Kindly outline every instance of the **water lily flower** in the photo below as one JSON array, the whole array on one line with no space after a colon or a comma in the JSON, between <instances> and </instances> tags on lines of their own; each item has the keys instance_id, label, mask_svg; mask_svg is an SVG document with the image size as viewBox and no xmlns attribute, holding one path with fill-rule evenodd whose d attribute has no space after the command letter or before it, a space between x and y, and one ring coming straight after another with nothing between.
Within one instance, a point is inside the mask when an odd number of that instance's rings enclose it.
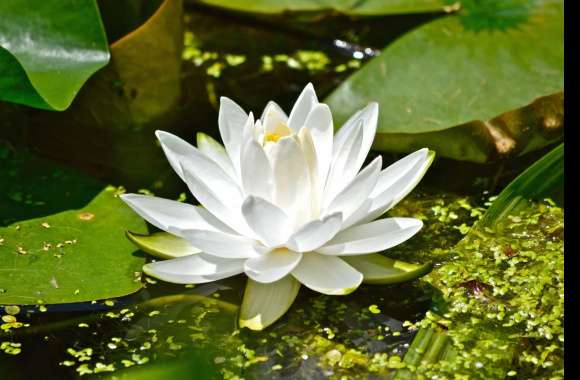
<instances>
[{"instance_id":1,"label":"water lily flower","mask_svg":"<svg viewBox=\"0 0 580 380\"><path fill-rule=\"evenodd\" d=\"M252 113L248 114L233 101L224 97L220 98L219 129L225 148L207 135L199 134L197 148L169 133L158 130L156 134L172 167L203 207L139 194L126 194L121 197L131 208L150 223L174 236L184 253L160 255L175 258L146 264L143 269L146 274L171 283L205 283L245 273L248 281L240 313L240 324L251 329L262 329L282 316L292 304L301 284L315 291L330 295L347 295L366 282L380 283L383 256L377 253L406 241L421 229L423 223L417 219L396 217L375 220L391 208L412 190L423 176L435 156L427 149L421 149L383 169L380 155L362 169L376 132L378 116L378 103L372 103L356 113L334 134L332 115L328 105L319 102L312 85L308 84L298 98L288 117L275 102L268 103L259 119L255 120Z\"/></svg>"}]
</instances>

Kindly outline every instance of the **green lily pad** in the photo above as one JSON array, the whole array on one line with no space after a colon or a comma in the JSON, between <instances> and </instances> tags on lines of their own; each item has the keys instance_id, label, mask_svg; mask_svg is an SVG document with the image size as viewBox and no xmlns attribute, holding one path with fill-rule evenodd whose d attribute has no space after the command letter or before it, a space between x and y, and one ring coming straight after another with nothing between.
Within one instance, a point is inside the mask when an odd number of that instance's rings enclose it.
<instances>
[{"instance_id":1,"label":"green lily pad","mask_svg":"<svg viewBox=\"0 0 580 380\"><path fill-rule=\"evenodd\" d=\"M107 187L84 208L77 210L70 210L49 216L18 222L0 229L0 304L16 304L25 305L43 303L68 303L117 297L133 293L141 288L140 273L145 258L133 254L135 249L132 243L125 238L122 230L127 229L146 232L146 224L116 196L117 188Z\"/></svg>"},{"instance_id":2,"label":"green lily pad","mask_svg":"<svg viewBox=\"0 0 580 380\"><path fill-rule=\"evenodd\" d=\"M9 225L16 221L30 219L55 213L63 210L80 208L85 205L103 189L103 183L75 170L62 168L48 160L42 160L23 150L15 150L8 145L0 145L0 227Z\"/></svg>"},{"instance_id":3,"label":"green lily pad","mask_svg":"<svg viewBox=\"0 0 580 380\"><path fill-rule=\"evenodd\" d=\"M373 147L380 150L395 152L408 152L427 146L443 156L461 160L484 162L510 155L521 154L561 139L563 123L563 1L547 0L534 2L515 0L490 0L484 2L464 1L459 12L428 23L403 36L338 87L326 100L332 108L338 126L351 115L372 100L380 103L379 126Z\"/></svg>"},{"instance_id":4,"label":"green lily pad","mask_svg":"<svg viewBox=\"0 0 580 380\"><path fill-rule=\"evenodd\" d=\"M370 255L352 256L348 256L342 257L347 263L363 274L363 283L370 284L394 284L413 280L421 277L429 273L433 267L431 263L421 264L414 264L392 259L379 254L368 254Z\"/></svg>"},{"instance_id":5,"label":"green lily pad","mask_svg":"<svg viewBox=\"0 0 580 380\"><path fill-rule=\"evenodd\" d=\"M233 0L202 0L202 2L210 5L227 8L238 11L270 14L290 12L303 12L334 11L349 15L379 15L413 13L443 11L446 7L446 2L439 0L343 0L336 1L328 0L261 0L255 1Z\"/></svg>"},{"instance_id":6,"label":"green lily pad","mask_svg":"<svg viewBox=\"0 0 580 380\"><path fill-rule=\"evenodd\" d=\"M158 191L175 177L167 162L159 157L163 154L154 137L154 131L158 129L175 131L175 126L180 120L179 102L181 95L181 56L183 33L183 17L182 0L164 0L153 14L134 30L111 44L111 62L89 80L67 110L59 113L38 111L29 113L25 132L26 144L43 155L59 161L69 163L104 180L122 184L127 187L146 188Z\"/></svg>"},{"instance_id":7,"label":"green lily pad","mask_svg":"<svg viewBox=\"0 0 580 380\"><path fill-rule=\"evenodd\" d=\"M170 259L195 254L202 251L192 246L184 239L166 232L156 232L149 235L145 235L126 231L126 236L138 247L145 252L155 257L165 259Z\"/></svg>"},{"instance_id":8,"label":"green lily pad","mask_svg":"<svg viewBox=\"0 0 580 380\"><path fill-rule=\"evenodd\" d=\"M39 108L54 110L63 110L68 107L86 80L109 61L108 45L95 0L82 1L66 0L35 2L17 0L0 2L0 12L2 19L0 26L0 100L9 101Z\"/></svg>"}]
</instances>

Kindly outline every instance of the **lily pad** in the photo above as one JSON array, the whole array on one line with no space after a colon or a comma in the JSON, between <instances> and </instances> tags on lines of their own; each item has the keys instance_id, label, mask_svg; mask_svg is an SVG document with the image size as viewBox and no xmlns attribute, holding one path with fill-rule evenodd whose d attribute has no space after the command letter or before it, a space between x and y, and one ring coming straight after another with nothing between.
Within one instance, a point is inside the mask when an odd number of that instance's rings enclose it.
<instances>
[{"instance_id":1,"label":"lily pad","mask_svg":"<svg viewBox=\"0 0 580 380\"><path fill-rule=\"evenodd\" d=\"M0 145L0 227L9 225L16 221L30 219L55 213L63 210L81 208L97 195L103 188L103 183L77 171L59 166L47 160L40 159L23 150L16 150L7 145Z\"/></svg>"},{"instance_id":2,"label":"lily pad","mask_svg":"<svg viewBox=\"0 0 580 380\"><path fill-rule=\"evenodd\" d=\"M404 35L337 88L326 100L333 110L338 125L354 112L373 100L380 103L379 125L374 145L376 149L394 152L408 152L427 146L443 156L461 160L484 162L510 155L519 155L561 139L563 123L563 1L548 0L531 2L490 0L485 2L464 1L459 12L428 23Z\"/></svg>"},{"instance_id":3,"label":"lily pad","mask_svg":"<svg viewBox=\"0 0 580 380\"><path fill-rule=\"evenodd\" d=\"M154 137L155 129L174 130L180 116L179 105L181 94L181 56L183 33L183 12L181 0L165 0L149 18L136 29L111 44L111 62L87 82L69 109L60 113L50 113L39 111L29 113L29 127L26 131L26 143L44 155L55 160L69 163L103 180L121 183L127 187L148 188L156 191L174 176L166 162L159 159L161 151Z\"/></svg>"},{"instance_id":4,"label":"lily pad","mask_svg":"<svg viewBox=\"0 0 580 380\"><path fill-rule=\"evenodd\" d=\"M9 101L43 109L56 110L63 110L68 107L86 80L109 61L108 45L95 0L83 1L67 0L35 2L17 0L0 2L0 12L2 19L0 26L0 100Z\"/></svg>"},{"instance_id":5,"label":"lily pad","mask_svg":"<svg viewBox=\"0 0 580 380\"><path fill-rule=\"evenodd\" d=\"M145 258L133 254L135 249L132 243L125 238L122 230L126 228L136 231L146 231L145 223L118 199L116 187L107 187L85 207L79 210L71 210L45 217L18 222L0 230L0 304L15 304L26 305L42 303L68 303L117 297L133 293L141 288L140 273Z\"/></svg>"},{"instance_id":6,"label":"lily pad","mask_svg":"<svg viewBox=\"0 0 580 380\"><path fill-rule=\"evenodd\" d=\"M365 15L369 16L376 15L415 13L443 11L447 4L441 0L341 0L337 1L327 0L260 0L256 1L232 0L201 0L207 4L227 8L238 11L270 14L292 12L308 12L333 11L349 15Z\"/></svg>"}]
</instances>

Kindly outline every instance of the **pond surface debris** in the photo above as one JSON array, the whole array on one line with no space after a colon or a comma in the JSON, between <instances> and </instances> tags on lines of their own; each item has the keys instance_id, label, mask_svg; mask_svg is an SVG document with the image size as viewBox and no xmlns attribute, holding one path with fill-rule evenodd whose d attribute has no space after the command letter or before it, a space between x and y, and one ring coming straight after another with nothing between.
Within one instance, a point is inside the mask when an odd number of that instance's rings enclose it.
<instances>
[{"instance_id":1,"label":"pond surface debris","mask_svg":"<svg viewBox=\"0 0 580 380\"><path fill-rule=\"evenodd\" d=\"M389 251L387 256L411 262L433 262L436 269L418 281L388 286L364 286L349 296L333 297L302 290L297 301L288 314L270 328L258 333L236 328L236 316L243 289L239 278L193 287L146 282L146 288L139 293L140 301L127 304L123 299L92 302L101 309L86 313L38 312L38 306L19 310L9 306L0 309L3 324L0 333L0 369L16 367L23 356L32 359L34 351L45 350L53 366L48 370L61 378L74 378L106 373L118 379L130 367L149 366L154 369L175 358L191 364L190 352L195 352L196 368L211 367L215 377L229 379L287 378L332 379L399 378L400 373L419 379L516 378L563 378L563 210L549 201L533 203L523 212L500 221L492 229L473 226L485 211L477 197L416 191L390 212L390 216L410 216L422 219L426 227L415 238ZM405 356L417 331L433 329L447 336L445 345L436 359L412 364Z\"/></svg>"}]
</instances>

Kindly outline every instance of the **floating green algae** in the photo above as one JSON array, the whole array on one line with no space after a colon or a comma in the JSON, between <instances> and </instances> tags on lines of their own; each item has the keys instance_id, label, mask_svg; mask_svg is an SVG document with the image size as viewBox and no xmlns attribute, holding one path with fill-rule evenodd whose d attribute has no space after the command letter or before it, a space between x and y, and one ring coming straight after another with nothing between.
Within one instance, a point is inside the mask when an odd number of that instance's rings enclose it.
<instances>
[{"instance_id":1,"label":"floating green algae","mask_svg":"<svg viewBox=\"0 0 580 380\"><path fill-rule=\"evenodd\" d=\"M497 222L492 228L474 227L458 245L449 251L453 258L424 278L441 292L432 312L428 312L425 319L415 325L439 331L443 330L450 339L448 346L441 350L439 360L424 361L412 369L414 378L430 378L436 375L439 379L496 378L510 377L558 379L563 378L564 259L563 234L563 210L549 201L535 204L531 202L526 210Z\"/></svg>"},{"instance_id":2,"label":"floating green algae","mask_svg":"<svg viewBox=\"0 0 580 380\"><path fill-rule=\"evenodd\" d=\"M548 203L534 204L524 214L512 217L492 230L472 230L471 226L483 215L483 198L419 191L414 192L390 212L390 216L413 216L423 220L424 228L413 239L386 252L386 256L412 262L434 261L434 271L419 281L393 285L368 285L345 297L327 296L302 289L296 303L283 318L265 331L254 332L236 327L236 313L243 287L243 277L201 286L170 286L161 282L147 282L145 292L162 296L134 305L125 305L122 300L100 302L108 310L52 325L41 322L52 313L39 313L33 318L18 314L18 321L31 326L0 333L0 339L12 354L0 351L1 356L18 358L12 353L37 349L47 334L51 340L65 342L54 365L64 372L83 377L110 372L121 377L127 368L156 366L169 360L186 359L190 351L201 352L222 379L295 378L365 379L390 377L398 370L410 370L413 378L504 378L512 375L518 378L558 378L562 371L562 256L563 210ZM429 365L410 366L405 355L417 329L422 326L435 327L442 337L441 344L452 346L454 355L440 356ZM167 295L168 289L177 294Z\"/></svg>"}]
</instances>

